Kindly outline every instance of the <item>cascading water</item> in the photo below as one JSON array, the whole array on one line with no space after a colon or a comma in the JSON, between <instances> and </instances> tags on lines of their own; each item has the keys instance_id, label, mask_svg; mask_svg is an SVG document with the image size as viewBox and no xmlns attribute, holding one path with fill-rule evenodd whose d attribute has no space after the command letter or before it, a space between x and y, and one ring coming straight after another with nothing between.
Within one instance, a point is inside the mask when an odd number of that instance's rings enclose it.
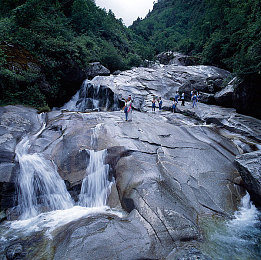
<instances>
[{"instance_id":1,"label":"cascading water","mask_svg":"<svg viewBox=\"0 0 261 260\"><path fill-rule=\"evenodd\" d=\"M109 165L105 163L105 161L107 154L107 149L99 151L91 150L86 152L89 152L90 158L89 163L86 170L86 176L83 180L78 204L85 207L101 207L106 206L107 199L110 192L111 187L112 183L109 179ZM91 138L91 145L95 150L98 146L98 141L99 131L101 131L103 126L102 124L97 124L93 131Z\"/></svg>"},{"instance_id":2,"label":"cascading water","mask_svg":"<svg viewBox=\"0 0 261 260\"><path fill-rule=\"evenodd\" d=\"M102 207L106 205L108 194L109 196L110 188L112 183L109 180L109 165L105 163L105 159L107 152L106 150L98 151L90 150L90 159L89 164L86 171L86 176L83 181L79 198L79 205L86 207Z\"/></svg>"},{"instance_id":3,"label":"cascading water","mask_svg":"<svg viewBox=\"0 0 261 260\"><path fill-rule=\"evenodd\" d=\"M16 146L16 159L18 160L20 167L20 173L17 180L18 188L18 210L21 219L27 219L38 215L40 212L61 209L66 209L74 206L70 195L67 190L64 182L58 173L54 163L46 159L41 155L36 153L30 154L29 151L32 141L36 139L41 134L45 127L45 123L43 126L39 132L30 140L28 136L24 137L20 143Z\"/></svg>"},{"instance_id":4,"label":"cascading water","mask_svg":"<svg viewBox=\"0 0 261 260\"><path fill-rule=\"evenodd\" d=\"M250 200L249 194L248 193L243 197L239 211L235 212L233 219L225 223L219 221L215 222L208 220L205 227L206 233L206 241L203 247L203 251L209 255L214 259L226 260L235 259L241 260L250 259L261 259L261 225L260 220L261 214L259 210L254 206Z\"/></svg>"},{"instance_id":5,"label":"cascading water","mask_svg":"<svg viewBox=\"0 0 261 260\"><path fill-rule=\"evenodd\" d=\"M65 109L70 111L74 111L85 112L89 110L106 110L104 111L113 110L118 110L119 108L119 99L117 94L113 93L111 89L105 86L96 85L92 84L90 80L85 80L82 85L80 89L71 100L62 107L62 109Z\"/></svg>"}]
</instances>

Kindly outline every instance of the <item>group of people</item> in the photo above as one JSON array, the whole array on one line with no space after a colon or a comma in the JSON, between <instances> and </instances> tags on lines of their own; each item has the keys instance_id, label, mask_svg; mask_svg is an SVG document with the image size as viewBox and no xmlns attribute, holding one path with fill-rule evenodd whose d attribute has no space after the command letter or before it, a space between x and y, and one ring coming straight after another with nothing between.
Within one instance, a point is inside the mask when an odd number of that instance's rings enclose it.
<instances>
[{"instance_id":1,"label":"group of people","mask_svg":"<svg viewBox=\"0 0 261 260\"><path fill-rule=\"evenodd\" d=\"M152 102L152 111L155 112L156 108L156 97L153 97ZM162 109L162 105L163 103L161 98L160 96L157 100L159 108L159 111L163 110Z\"/></svg>"},{"instance_id":2,"label":"group of people","mask_svg":"<svg viewBox=\"0 0 261 260\"><path fill-rule=\"evenodd\" d=\"M124 108L125 118L126 121L130 120L131 121L132 120L131 116L132 108L132 103L133 101L130 94L128 98L129 99L125 99L125 104ZM173 103L171 109L173 113L175 113L179 100L181 100L181 106L185 106L185 93L183 92L180 97L180 95L178 91L177 90L175 96L173 99ZM161 98L162 97L159 97L156 99L155 95L152 100L152 112L155 112L156 110L156 102L158 102L159 111L162 111L162 108L163 102ZM196 92L195 89L191 91L191 96L192 106L193 108L197 107L197 103L199 99L199 92Z\"/></svg>"}]
</instances>

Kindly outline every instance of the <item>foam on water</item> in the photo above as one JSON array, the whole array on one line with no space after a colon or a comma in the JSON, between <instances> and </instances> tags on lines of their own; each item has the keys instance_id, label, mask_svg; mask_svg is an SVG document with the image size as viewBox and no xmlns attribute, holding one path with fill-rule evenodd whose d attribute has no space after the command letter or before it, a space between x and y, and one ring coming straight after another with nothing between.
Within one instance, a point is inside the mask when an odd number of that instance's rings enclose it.
<instances>
[{"instance_id":1,"label":"foam on water","mask_svg":"<svg viewBox=\"0 0 261 260\"><path fill-rule=\"evenodd\" d=\"M64 210L58 210L39 214L38 216L29 219L6 222L2 228L5 230L0 238L0 241L5 242L8 240L13 240L19 237L24 237L33 233L41 231L44 231L45 235L52 239L52 232L56 229L69 223L73 221L76 221L82 218L86 218L90 216L101 214L111 214L120 217L120 218L124 216L123 212L116 211L106 206L102 207L97 207L89 208L77 206Z\"/></svg>"},{"instance_id":2,"label":"foam on water","mask_svg":"<svg viewBox=\"0 0 261 260\"><path fill-rule=\"evenodd\" d=\"M208 221L206 230L206 242L204 243L203 250L214 259L226 260L235 259L241 260L250 259L261 259L261 224L260 219L261 215L260 211L256 208L250 200L248 192L242 199L241 206L232 219L224 223L220 222L212 223Z\"/></svg>"},{"instance_id":3,"label":"foam on water","mask_svg":"<svg viewBox=\"0 0 261 260\"><path fill-rule=\"evenodd\" d=\"M42 133L45 128L45 123L42 127L36 134L31 137L25 136L15 149L17 162L19 162L20 170L17 181L18 189L18 205L17 209L21 219L27 219L35 216L44 211L50 210L65 209L73 207L73 202L70 195L67 190L64 182L61 178L57 171L56 166L52 161L48 160L41 154L29 152L32 142Z\"/></svg>"},{"instance_id":4,"label":"foam on water","mask_svg":"<svg viewBox=\"0 0 261 260\"><path fill-rule=\"evenodd\" d=\"M112 182L109 181L109 165L105 163L105 158L107 154L107 150L103 150L99 151L90 150L90 159L89 164L86 171L86 176L83 181L79 198L79 205L87 207L102 207L106 205L108 196L109 195Z\"/></svg>"}]
</instances>

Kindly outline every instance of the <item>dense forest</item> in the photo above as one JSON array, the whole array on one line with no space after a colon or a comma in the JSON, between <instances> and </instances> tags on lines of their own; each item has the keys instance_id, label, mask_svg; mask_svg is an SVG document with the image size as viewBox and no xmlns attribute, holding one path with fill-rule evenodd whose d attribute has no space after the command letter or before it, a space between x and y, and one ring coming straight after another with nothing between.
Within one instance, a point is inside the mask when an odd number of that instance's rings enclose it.
<instances>
[{"instance_id":1,"label":"dense forest","mask_svg":"<svg viewBox=\"0 0 261 260\"><path fill-rule=\"evenodd\" d=\"M80 72L85 69L89 62L99 61L112 71L122 70L139 65L142 61L141 57L135 52L132 41L137 42L138 36L134 36L131 30L125 27L120 19L116 19L113 13L97 7L93 0L14 0L1 0L0 5L0 84L1 104L20 103L38 107L49 105L61 105L76 89L80 87L79 82L84 79ZM134 45L142 52L143 46ZM74 87L73 82L79 83ZM73 81L73 76L78 78Z\"/></svg>"},{"instance_id":2,"label":"dense forest","mask_svg":"<svg viewBox=\"0 0 261 260\"><path fill-rule=\"evenodd\" d=\"M162 0L155 2L153 10L143 19L138 18L130 28L126 28L121 19L116 19L112 11L107 12L103 9L97 7L94 0L1 0L0 8L0 105L13 104L24 104L36 107L52 106L61 106L79 87L85 76L84 71L90 62L99 61L111 71L124 70L142 64L144 60L153 60L158 53L170 50L177 51L196 56L205 64L215 65L229 70L237 74L260 73L261 67L261 13L260 0Z\"/></svg>"},{"instance_id":3,"label":"dense forest","mask_svg":"<svg viewBox=\"0 0 261 260\"><path fill-rule=\"evenodd\" d=\"M154 6L153 10L142 21L139 17L131 27L136 33L144 38L144 42L149 42L156 54L168 50L176 50L187 54L200 56L202 63L214 65L227 69L234 72L243 74L256 72L260 73L261 69L261 4L260 0L159 0Z\"/></svg>"}]
</instances>

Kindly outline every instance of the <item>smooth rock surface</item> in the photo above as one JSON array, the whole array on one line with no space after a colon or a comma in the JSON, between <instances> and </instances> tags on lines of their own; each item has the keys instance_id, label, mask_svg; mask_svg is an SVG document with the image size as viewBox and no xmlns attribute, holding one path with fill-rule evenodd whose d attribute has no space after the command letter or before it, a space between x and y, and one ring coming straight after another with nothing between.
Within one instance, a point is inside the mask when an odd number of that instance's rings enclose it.
<instances>
[{"instance_id":1,"label":"smooth rock surface","mask_svg":"<svg viewBox=\"0 0 261 260\"><path fill-rule=\"evenodd\" d=\"M188 101L190 98L190 91L194 89L201 92L214 93L222 88L221 84L226 78L231 76L229 72L212 66L192 66L158 65L151 68L134 68L134 69L122 72L118 75L112 75L108 77L95 77L90 83L99 86L106 86L112 90L117 95L119 99L126 98L131 95L134 101L133 105L137 110L147 111L151 103L153 96L162 97L164 102L175 96L177 89L180 93L185 92L185 96Z\"/></svg>"},{"instance_id":2,"label":"smooth rock surface","mask_svg":"<svg viewBox=\"0 0 261 260\"><path fill-rule=\"evenodd\" d=\"M110 204L124 209L127 215L123 218L107 215L97 215L72 222L53 230L53 238L46 246L44 241L36 255L42 256L44 247L50 247L55 259L61 259L62 254L67 259L86 259L86 255L93 259L159 259L167 256L174 248L178 248L180 242L193 241L200 241L202 237L201 230L197 223L201 215L218 214L224 216L231 215L236 210L241 197L241 193L234 184L234 179L240 176L233 164L234 159L239 153L235 146L228 140L217 133L214 126L200 125L198 120L181 114L174 114L169 112L155 113L149 113L133 112L133 121L123 121L124 113L119 111L114 112L86 113L59 111L52 111L45 117L46 127L38 137L34 140L30 149L30 153L36 152L47 159L53 160L61 177L65 180L68 188L76 201L81 183L86 174L89 160L89 150L102 150L107 149L106 163L110 165L110 178L115 178L114 195L111 199ZM23 252L30 257L30 250L28 245L23 245ZM7 107L3 112L2 117L10 109L20 111L20 107ZM36 120L34 130L41 125ZM32 118L39 119L35 112ZM44 239L39 232L40 240Z\"/></svg>"},{"instance_id":3,"label":"smooth rock surface","mask_svg":"<svg viewBox=\"0 0 261 260\"><path fill-rule=\"evenodd\" d=\"M246 188L252 197L256 204L261 205L261 150L258 151L241 155L237 157L236 158L235 163L244 182Z\"/></svg>"}]
</instances>

